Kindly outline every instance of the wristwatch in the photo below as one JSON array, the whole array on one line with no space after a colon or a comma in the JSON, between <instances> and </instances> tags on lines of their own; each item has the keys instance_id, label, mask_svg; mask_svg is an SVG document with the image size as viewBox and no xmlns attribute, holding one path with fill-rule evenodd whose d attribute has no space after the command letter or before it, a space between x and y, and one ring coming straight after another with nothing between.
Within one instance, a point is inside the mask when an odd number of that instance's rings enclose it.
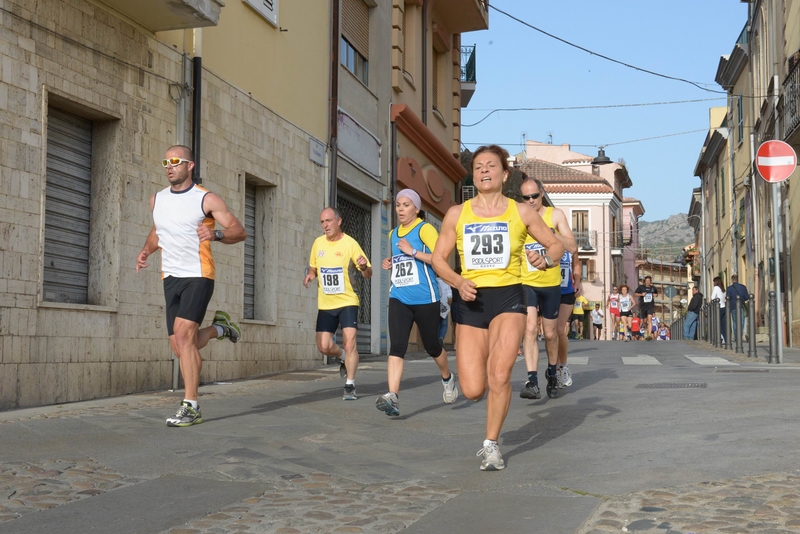
<instances>
[{"instance_id":1,"label":"wristwatch","mask_svg":"<svg viewBox=\"0 0 800 534\"><path fill-rule=\"evenodd\" d=\"M554 264L551 259L548 255L545 255L544 258L547 268L549 268L553 267Z\"/></svg>"},{"instance_id":2,"label":"wristwatch","mask_svg":"<svg viewBox=\"0 0 800 534\"><path fill-rule=\"evenodd\" d=\"M411 257L415 259L418 252L416 249L412 249Z\"/></svg>"},{"instance_id":3,"label":"wristwatch","mask_svg":"<svg viewBox=\"0 0 800 534\"><path fill-rule=\"evenodd\" d=\"M219 230L215 230L214 233L214 238L215 241L219 241L223 239L225 237L224 236L223 232Z\"/></svg>"}]
</instances>

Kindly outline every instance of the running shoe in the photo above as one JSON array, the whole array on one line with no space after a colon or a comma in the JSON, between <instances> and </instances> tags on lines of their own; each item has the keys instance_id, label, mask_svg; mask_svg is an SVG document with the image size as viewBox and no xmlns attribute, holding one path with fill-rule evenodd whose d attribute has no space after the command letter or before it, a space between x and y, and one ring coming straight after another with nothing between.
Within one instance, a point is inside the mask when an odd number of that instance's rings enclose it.
<instances>
[{"instance_id":1,"label":"running shoe","mask_svg":"<svg viewBox=\"0 0 800 534\"><path fill-rule=\"evenodd\" d=\"M354 384L346 384L344 387L343 400L357 400L356 388Z\"/></svg>"},{"instance_id":2,"label":"running shoe","mask_svg":"<svg viewBox=\"0 0 800 534\"><path fill-rule=\"evenodd\" d=\"M452 372L449 381L442 380L443 388L444 388L443 395L443 399L445 403L454 403L458 397L459 392L456 386L456 380L455 376Z\"/></svg>"},{"instance_id":3,"label":"running shoe","mask_svg":"<svg viewBox=\"0 0 800 534\"><path fill-rule=\"evenodd\" d=\"M346 378L347 376L347 371L346 366L344 360L340 360L340 366L339 370L341 379L342 378Z\"/></svg>"},{"instance_id":4,"label":"running shoe","mask_svg":"<svg viewBox=\"0 0 800 534\"><path fill-rule=\"evenodd\" d=\"M500 453L497 442L486 440L483 447L478 452L476 456L482 456L483 458L480 468L483 471L496 471L504 469L504 461Z\"/></svg>"},{"instance_id":5,"label":"running shoe","mask_svg":"<svg viewBox=\"0 0 800 534\"><path fill-rule=\"evenodd\" d=\"M533 399L541 399L541 393L539 388L538 383L527 381L524 386L520 393L520 398Z\"/></svg>"},{"instance_id":6,"label":"running shoe","mask_svg":"<svg viewBox=\"0 0 800 534\"><path fill-rule=\"evenodd\" d=\"M167 426L174 427L186 427L202 423L203 421L199 407L195 409L189 402L182 402L180 407L174 416L167 418L166 421Z\"/></svg>"},{"instance_id":7,"label":"running shoe","mask_svg":"<svg viewBox=\"0 0 800 534\"><path fill-rule=\"evenodd\" d=\"M399 416L399 405L397 395L392 392L388 392L378 397L375 404L377 409L385 412L387 416Z\"/></svg>"},{"instance_id":8,"label":"running shoe","mask_svg":"<svg viewBox=\"0 0 800 534\"><path fill-rule=\"evenodd\" d=\"M233 343L237 343L241 336L241 332L239 328L235 323L231 322L229 314L220 310L216 310L214 320L211 325L220 326L223 330L223 334L217 338L219 340L228 339Z\"/></svg>"},{"instance_id":9,"label":"running shoe","mask_svg":"<svg viewBox=\"0 0 800 534\"><path fill-rule=\"evenodd\" d=\"M559 394L558 373L549 374L547 370L545 372L545 377L547 381L546 391L549 398L557 398Z\"/></svg>"},{"instance_id":10,"label":"running shoe","mask_svg":"<svg viewBox=\"0 0 800 534\"><path fill-rule=\"evenodd\" d=\"M570 370L568 366L564 365L560 370L561 372L561 376L560 387L570 387L573 383Z\"/></svg>"}]
</instances>

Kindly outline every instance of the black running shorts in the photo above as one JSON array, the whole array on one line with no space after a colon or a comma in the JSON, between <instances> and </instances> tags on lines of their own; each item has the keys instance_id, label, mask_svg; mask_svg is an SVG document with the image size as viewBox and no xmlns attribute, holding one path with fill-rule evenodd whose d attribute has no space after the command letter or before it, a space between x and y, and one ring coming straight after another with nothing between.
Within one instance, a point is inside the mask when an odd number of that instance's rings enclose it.
<instances>
[{"instance_id":1,"label":"black running shorts","mask_svg":"<svg viewBox=\"0 0 800 534\"><path fill-rule=\"evenodd\" d=\"M422 343L428 355L435 358L441 355L442 349L438 336L440 305L439 301L433 303L416 305L408 305L392 297L389 302L389 308L388 321L391 344L389 355L403 358L407 352L409 337L413 324L416 323Z\"/></svg>"},{"instance_id":2,"label":"black running shorts","mask_svg":"<svg viewBox=\"0 0 800 534\"><path fill-rule=\"evenodd\" d=\"M568 305L573 306L576 299L574 291L573 293L561 294L560 304Z\"/></svg>"},{"instance_id":3,"label":"black running shorts","mask_svg":"<svg viewBox=\"0 0 800 534\"><path fill-rule=\"evenodd\" d=\"M177 317L201 324L207 310L208 305L212 297L214 288L214 280L201 277L179 278L168 275L163 281L165 300L166 304L167 330L170 336L174 335L174 322Z\"/></svg>"},{"instance_id":4,"label":"black running shorts","mask_svg":"<svg viewBox=\"0 0 800 534\"><path fill-rule=\"evenodd\" d=\"M537 307L542 318L547 319L555 320L558 316L561 300L561 289L560 285L548 287L536 287L527 285L523 285L523 289L525 296L527 307Z\"/></svg>"},{"instance_id":5,"label":"black running shorts","mask_svg":"<svg viewBox=\"0 0 800 534\"><path fill-rule=\"evenodd\" d=\"M460 298L458 302L458 324L484 329L488 329L491 322L495 317L503 313L519 313L528 315L521 284L511 286L483 288L478 288L476 299L470 302L466 302Z\"/></svg>"},{"instance_id":6,"label":"black running shorts","mask_svg":"<svg viewBox=\"0 0 800 534\"><path fill-rule=\"evenodd\" d=\"M316 332L322 332L335 333L340 324L342 328L357 328L358 310L358 306L344 306L346 307L328 310L319 310L316 323Z\"/></svg>"}]
</instances>

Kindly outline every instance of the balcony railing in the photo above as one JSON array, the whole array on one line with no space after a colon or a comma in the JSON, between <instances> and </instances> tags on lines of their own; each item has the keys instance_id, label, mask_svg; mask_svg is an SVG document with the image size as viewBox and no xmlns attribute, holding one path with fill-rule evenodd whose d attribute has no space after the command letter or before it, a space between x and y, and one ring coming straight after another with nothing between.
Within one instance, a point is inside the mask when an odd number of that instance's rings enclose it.
<instances>
[{"instance_id":1,"label":"balcony railing","mask_svg":"<svg viewBox=\"0 0 800 534\"><path fill-rule=\"evenodd\" d=\"M476 46L461 46L461 82L465 82L476 83L476 53L475 55Z\"/></svg>"},{"instance_id":2,"label":"balcony railing","mask_svg":"<svg viewBox=\"0 0 800 534\"><path fill-rule=\"evenodd\" d=\"M612 232L610 236L610 244L611 248L616 249L620 249L631 245L632 241L632 230L628 231L620 231Z\"/></svg>"},{"instance_id":3,"label":"balcony railing","mask_svg":"<svg viewBox=\"0 0 800 534\"><path fill-rule=\"evenodd\" d=\"M784 115L785 135L784 139L788 140L800 132L800 51L797 52L798 59L795 59L790 66L789 73L783 84L784 96Z\"/></svg>"},{"instance_id":4,"label":"balcony railing","mask_svg":"<svg viewBox=\"0 0 800 534\"><path fill-rule=\"evenodd\" d=\"M597 247L597 231L573 231L574 236L578 247L578 252L595 252Z\"/></svg>"}]
</instances>

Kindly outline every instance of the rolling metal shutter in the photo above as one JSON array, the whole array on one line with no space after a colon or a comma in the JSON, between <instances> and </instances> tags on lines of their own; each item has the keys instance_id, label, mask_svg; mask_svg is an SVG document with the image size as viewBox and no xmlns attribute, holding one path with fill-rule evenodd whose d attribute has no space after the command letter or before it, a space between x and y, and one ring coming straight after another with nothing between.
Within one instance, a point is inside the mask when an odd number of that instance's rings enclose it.
<instances>
[{"instance_id":1,"label":"rolling metal shutter","mask_svg":"<svg viewBox=\"0 0 800 534\"><path fill-rule=\"evenodd\" d=\"M365 4L363 0L344 0L343 4L342 23L342 33L347 40L365 59L369 59L369 7Z\"/></svg>"},{"instance_id":2,"label":"rolling metal shutter","mask_svg":"<svg viewBox=\"0 0 800 534\"><path fill-rule=\"evenodd\" d=\"M245 196L244 225L247 232L244 248L244 312L243 317L246 319L255 319L255 261L256 249L255 245L256 239L256 186L246 183Z\"/></svg>"},{"instance_id":3,"label":"rolling metal shutter","mask_svg":"<svg viewBox=\"0 0 800 534\"><path fill-rule=\"evenodd\" d=\"M45 301L88 304L88 296L92 145L92 121L49 107L48 114L44 249L44 276L43 285Z\"/></svg>"}]
</instances>

